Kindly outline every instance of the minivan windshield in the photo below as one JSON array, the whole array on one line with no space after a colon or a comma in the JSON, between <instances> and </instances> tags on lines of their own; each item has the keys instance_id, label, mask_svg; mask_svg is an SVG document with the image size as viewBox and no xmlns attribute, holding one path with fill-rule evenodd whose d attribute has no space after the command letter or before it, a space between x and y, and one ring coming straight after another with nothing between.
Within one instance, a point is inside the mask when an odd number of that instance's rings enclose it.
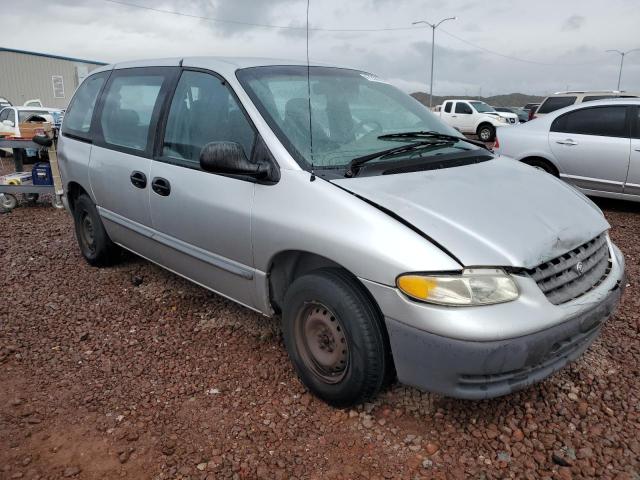
<instances>
[{"instance_id":1,"label":"minivan windshield","mask_svg":"<svg viewBox=\"0 0 640 480\"><path fill-rule=\"evenodd\" d=\"M309 67L310 84L307 83L307 66L267 66L242 69L237 72L237 77L271 128L295 159L305 168L312 164L314 168L337 168L346 167L352 159L413 142L411 138L378 138L384 135L407 132L428 131L461 137L459 133L444 124L425 107L413 98L373 75L355 70L327 67ZM476 149L477 147L453 140L445 145L441 142L420 152L421 157ZM313 146L313 158L311 154L311 142Z\"/></svg>"}]
</instances>

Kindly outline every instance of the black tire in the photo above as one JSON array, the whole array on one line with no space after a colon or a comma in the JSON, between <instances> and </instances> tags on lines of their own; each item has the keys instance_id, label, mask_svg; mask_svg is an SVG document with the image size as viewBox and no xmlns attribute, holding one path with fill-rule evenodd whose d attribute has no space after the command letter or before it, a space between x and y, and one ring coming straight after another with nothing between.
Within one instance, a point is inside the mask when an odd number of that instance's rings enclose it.
<instances>
[{"instance_id":1,"label":"black tire","mask_svg":"<svg viewBox=\"0 0 640 480\"><path fill-rule=\"evenodd\" d=\"M554 176L558 176L558 172L550 163L545 160L540 159L536 158L529 159L523 160L523 164L524 163L533 167L544 171Z\"/></svg>"},{"instance_id":2,"label":"black tire","mask_svg":"<svg viewBox=\"0 0 640 480\"><path fill-rule=\"evenodd\" d=\"M75 200L73 212L76 236L82 255L88 263L94 266L106 266L114 263L117 256L117 247L110 239L106 231L94 204L90 197L86 194L82 194Z\"/></svg>"},{"instance_id":3,"label":"black tire","mask_svg":"<svg viewBox=\"0 0 640 480\"><path fill-rule=\"evenodd\" d=\"M28 193L30 194L25 194L25 199L28 203L32 205L36 204L39 198L39 194L37 193Z\"/></svg>"},{"instance_id":4,"label":"black tire","mask_svg":"<svg viewBox=\"0 0 640 480\"><path fill-rule=\"evenodd\" d=\"M335 269L324 269L312 272L296 279L285 294L283 314L283 336L289 356L301 380L310 391L326 402L337 407L345 407L360 403L376 395L390 376L386 374L393 368L381 316L376 307L360 285L348 273ZM328 367L321 362L336 355L344 355L340 361ZM314 356L313 349L318 355Z\"/></svg>"},{"instance_id":5,"label":"black tire","mask_svg":"<svg viewBox=\"0 0 640 480\"><path fill-rule=\"evenodd\" d=\"M480 140L484 142L491 142L495 140L496 132L495 127L489 124L483 124L478 127L477 134Z\"/></svg>"}]
</instances>

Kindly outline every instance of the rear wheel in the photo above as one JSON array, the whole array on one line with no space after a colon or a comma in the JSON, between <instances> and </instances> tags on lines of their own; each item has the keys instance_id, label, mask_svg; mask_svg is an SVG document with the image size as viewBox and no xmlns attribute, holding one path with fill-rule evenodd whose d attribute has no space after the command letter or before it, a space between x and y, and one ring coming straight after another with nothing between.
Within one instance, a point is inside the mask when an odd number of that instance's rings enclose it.
<instances>
[{"instance_id":1,"label":"rear wheel","mask_svg":"<svg viewBox=\"0 0 640 480\"><path fill-rule=\"evenodd\" d=\"M489 142L495 140L495 129L492 125L488 124L482 124L478 129L477 134L481 141L485 142Z\"/></svg>"},{"instance_id":2,"label":"rear wheel","mask_svg":"<svg viewBox=\"0 0 640 480\"><path fill-rule=\"evenodd\" d=\"M313 272L296 279L288 290L285 298L283 314L283 334L288 353L301 380L313 393L331 405L343 407L359 403L375 395L380 389L387 378L385 374L391 367L380 314L362 289L350 275L339 270L326 269Z\"/></svg>"},{"instance_id":3,"label":"rear wheel","mask_svg":"<svg viewBox=\"0 0 640 480\"><path fill-rule=\"evenodd\" d=\"M117 251L117 247L108 236L94 204L88 195L82 193L75 202L74 207L74 221L77 240L82 254L88 263L95 266L105 266L114 263Z\"/></svg>"}]
</instances>

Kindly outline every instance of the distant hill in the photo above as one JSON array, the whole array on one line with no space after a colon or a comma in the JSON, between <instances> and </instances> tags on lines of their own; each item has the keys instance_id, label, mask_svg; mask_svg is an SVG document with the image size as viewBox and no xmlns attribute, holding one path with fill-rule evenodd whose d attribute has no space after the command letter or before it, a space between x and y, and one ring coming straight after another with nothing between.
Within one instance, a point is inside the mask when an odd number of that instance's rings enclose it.
<instances>
[{"instance_id":1,"label":"distant hill","mask_svg":"<svg viewBox=\"0 0 640 480\"><path fill-rule=\"evenodd\" d=\"M546 97L540 96L530 95L519 93L513 93L509 94L497 95L488 97L468 96L433 96L433 106L442 104L445 100L454 98L459 99L467 99L480 100L492 106L523 106L528 103L539 103ZM423 104L428 106L429 102L429 97L428 93L422 92L414 92L411 95Z\"/></svg>"}]
</instances>

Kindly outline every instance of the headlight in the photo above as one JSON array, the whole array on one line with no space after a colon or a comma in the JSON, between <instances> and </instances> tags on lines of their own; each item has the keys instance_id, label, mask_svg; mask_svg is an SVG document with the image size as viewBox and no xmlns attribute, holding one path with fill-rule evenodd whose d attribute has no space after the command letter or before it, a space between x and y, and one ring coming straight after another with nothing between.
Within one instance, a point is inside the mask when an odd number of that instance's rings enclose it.
<instances>
[{"instance_id":1,"label":"headlight","mask_svg":"<svg viewBox=\"0 0 640 480\"><path fill-rule=\"evenodd\" d=\"M462 273L429 275L430 274L405 274L398 277L396 282L399 289L408 296L414 299L439 305L462 306L486 305L506 302L514 300L519 296L518 289L511 276L501 269L477 268L479 269L465 269Z\"/></svg>"},{"instance_id":2,"label":"headlight","mask_svg":"<svg viewBox=\"0 0 640 480\"><path fill-rule=\"evenodd\" d=\"M497 120L502 123L506 123L507 121L507 119L503 117L499 116L498 115Z\"/></svg>"}]
</instances>

